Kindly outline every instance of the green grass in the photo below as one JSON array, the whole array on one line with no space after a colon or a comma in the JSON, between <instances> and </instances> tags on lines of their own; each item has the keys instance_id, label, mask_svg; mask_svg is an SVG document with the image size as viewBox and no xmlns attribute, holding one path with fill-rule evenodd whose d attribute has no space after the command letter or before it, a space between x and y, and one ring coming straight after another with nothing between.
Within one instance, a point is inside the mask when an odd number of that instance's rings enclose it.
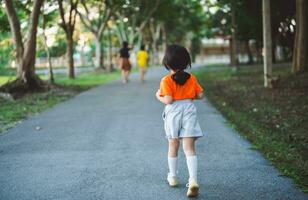
<instances>
[{"instance_id":1,"label":"green grass","mask_svg":"<svg viewBox=\"0 0 308 200\"><path fill-rule=\"evenodd\" d=\"M0 76L8 76L6 75L14 76L16 73L16 69L10 68L0 68Z\"/></svg>"},{"instance_id":2,"label":"green grass","mask_svg":"<svg viewBox=\"0 0 308 200\"><path fill-rule=\"evenodd\" d=\"M258 149L279 169L281 173L292 178L302 189L303 191L308 192L308 116L308 107L308 89L308 74L304 74L296 76L291 74L289 67L274 67L274 75L279 75L280 79L275 89L267 89L263 87L263 81L262 66L245 66L236 71L229 68L222 67L218 70L213 67L205 67L203 70L196 73L201 82L205 88L206 95L214 106L218 108L221 112L238 131L255 145L251 149Z\"/></svg>"},{"instance_id":3,"label":"green grass","mask_svg":"<svg viewBox=\"0 0 308 200\"><path fill-rule=\"evenodd\" d=\"M103 84L110 81L114 80L120 77L120 71L116 71L114 72L109 74L105 73L92 73L84 74L79 76L74 79L63 78L61 79L56 79L56 83L65 86L77 86L81 87L85 89L91 87Z\"/></svg>"},{"instance_id":4,"label":"green grass","mask_svg":"<svg viewBox=\"0 0 308 200\"><path fill-rule=\"evenodd\" d=\"M6 82L14 80L16 72L16 70L14 69L0 68L0 86L6 83Z\"/></svg>"},{"instance_id":5,"label":"green grass","mask_svg":"<svg viewBox=\"0 0 308 200\"><path fill-rule=\"evenodd\" d=\"M48 91L40 93L32 93L28 94L21 98L13 101L6 100L0 97L0 133L14 126L22 120L28 117L41 112L53 106L58 103L66 100L72 97L80 92L95 86L103 84L116 79L120 77L120 73L121 72L117 71L112 73L105 73L99 72L83 74L78 76L74 80L69 79L62 75L58 75L55 77L57 85L59 85L62 87L56 89L52 89ZM0 79L0 86L2 79L5 83L6 77L5 79L3 75ZM41 79L47 79L47 76L42 76Z\"/></svg>"},{"instance_id":6,"label":"green grass","mask_svg":"<svg viewBox=\"0 0 308 200\"><path fill-rule=\"evenodd\" d=\"M1 76L0 74L0 86L4 84L9 81L14 80L15 77L14 76L6 75Z\"/></svg>"}]
</instances>

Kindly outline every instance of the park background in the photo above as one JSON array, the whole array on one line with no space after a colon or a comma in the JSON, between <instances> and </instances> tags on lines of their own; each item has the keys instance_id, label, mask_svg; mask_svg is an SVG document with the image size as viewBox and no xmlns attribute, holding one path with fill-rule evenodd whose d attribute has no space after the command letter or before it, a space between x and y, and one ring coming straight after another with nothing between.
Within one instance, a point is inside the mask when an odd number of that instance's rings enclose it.
<instances>
[{"instance_id":1,"label":"park background","mask_svg":"<svg viewBox=\"0 0 308 200\"><path fill-rule=\"evenodd\" d=\"M190 52L195 65L203 66L194 72L203 84L207 98L230 121L231 125L252 142L256 150L260 150L284 175L292 177L302 190L307 192L308 186L308 137L307 133L308 129L308 89L308 24L308 0L286 0L282 2L278 0L200 0L176 0L172 1L160 0L149 1L145 0L66 0L33 0L0 0L0 131L5 132L26 118L36 114L87 89L119 78L117 55L122 42L127 40L132 48L131 60L136 70L136 53L142 43L150 53L150 65L161 67L161 60L167 44L176 43L184 45Z\"/></svg>"}]
</instances>

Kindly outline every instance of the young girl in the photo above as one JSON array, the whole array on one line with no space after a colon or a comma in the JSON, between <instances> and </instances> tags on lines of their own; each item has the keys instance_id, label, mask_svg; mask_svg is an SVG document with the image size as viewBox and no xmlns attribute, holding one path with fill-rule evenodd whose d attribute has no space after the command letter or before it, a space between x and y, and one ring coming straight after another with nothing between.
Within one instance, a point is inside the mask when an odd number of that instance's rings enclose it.
<instances>
[{"instance_id":1,"label":"young girl","mask_svg":"<svg viewBox=\"0 0 308 200\"><path fill-rule=\"evenodd\" d=\"M137 54L137 62L139 67L140 75L140 79L142 83L144 82L145 72L146 74L148 63L148 59L149 57L144 45L141 45L140 51Z\"/></svg>"},{"instance_id":2,"label":"young girl","mask_svg":"<svg viewBox=\"0 0 308 200\"><path fill-rule=\"evenodd\" d=\"M131 70L131 64L129 60L130 54L129 55L130 47L129 49L128 44L125 40L122 44L122 47L119 52L120 58L120 65L122 72L123 83L127 83L128 81L128 77Z\"/></svg>"},{"instance_id":3,"label":"young girl","mask_svg":"<svg viewBox=\"0 0 308 200\"><path fill-rule=\"evenodd\" d=\"M167 178L167 180L170 186L174 187L178 185L177 176L178 151L181 139L183 143L183 147L186 158L189 175L189 180L187 185L188 189L187 194L188 197L197 197L199 190L199 186L197 180L197 157L195 149L195 142L198 137L202 137L203 134L197 119L196 108L192 101L195 99L203 99L203 90L199 84L195 76L184 71L186 69L191 66L191 61L189 53L184 47L174 44L169 46L168 46L163 60L163 64L170 73L161 79L160 88L156 93L157 99L166 105L164 111L163 115L165 132L169 142L168 159L169 172Z\"/></svg>"}]
</instances>

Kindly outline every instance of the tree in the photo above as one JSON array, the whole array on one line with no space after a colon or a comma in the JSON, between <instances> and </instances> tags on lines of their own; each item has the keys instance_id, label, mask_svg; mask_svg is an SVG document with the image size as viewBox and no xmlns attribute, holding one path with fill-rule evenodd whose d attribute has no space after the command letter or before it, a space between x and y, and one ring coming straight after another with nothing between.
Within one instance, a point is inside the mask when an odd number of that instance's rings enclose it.
<instances>
[{"instance_id":1,"label":"tree","mask_svg":"<svg viewBox=\"0 0 308 200\"><path fill-rule=\"evenodd\" d=\"M199 1L183 0L185 1L166 1L160 4L157 9L153 15L153 20L154 26L156 23L156 31L151 31L156 34L160 28L162 40L165 46L168 43L176 42L181 43L189 42L195 38L200 38L204 36L206 30L203 26L206 22L204 11L202 6Z\"/></svg>"},{"instance_id":2,"label":"tree","mask_svg":"<svg viewBox=\"0 0 308 200\"><path fill-rule=\"evenodd\" d=\"M271 29L271 20L270 5L270 1L268 0L263 0L263 33L264 53L264 86L267 87L271 88L272 86L272 81L271 83L272 75L272 48Z\"/></svg>"},{"instance_id":3,"label":"tree","mask_svg":"<svg viewBox=\"0 0 308 200\"><path fill-rule=\"evenodd\" d=\"M108 29L108 41L109 57L109 63L108 70L109 72L113 71L113 61L112 48L113 44L112 46L112 40L111 29L112 25L111 23L113 22L109 21L110 23L109 22L107 29L108 27L107 31Z\"/></svg>"},{"instance_id":4,"label":"tree","mask_svg":"<svg viewBox=\"0 0 308 200\"><path fill-rule=\"evenodd\" d=\"M294 22L294 18L296 13L295 10L295 0L284 0L284 2L282 5L281 0L271 0L271 18L272 36L273 40L272 41L273 63L275 63L278 58L276 58L276 53L275 53L278 46L282 47L283 51L283 56L285 60L291 60L293 47L294 47L294 40L295 36L294 32L295 26L291 23Z\"/></svg>"},{"instance_id":5,"label":"tree","mask_svg":"<svg viewBox=\"0 0 308 200\"><path fill-rule=\"evenodd\" d=\"M13 56L12 51L13 53L13 44L11 40L10 27L8 19L4 9L0 9L0 25L1 23L0 30L0 69L6 67ZM1 0L0 3L1 5Z\"/></svg>"},{"instance_id":6,"label":"tree","mask_svg":"<svg viewBox=\"0 0 308 200\"><path fill-rule=\"evenodd\" d=\"M40 12L40 9L44 0L34 0L32 10L30 14L29 25L27 36L26 40L23 40L21 29L20 21L12 0L4 0L5 8L10 26L12 34L15 47L17 66L17 78L14 82L9 84L21 86L28 90L34 90L42 88L42 82L39 77L35 75L35 58L36 48L37 30ZM9 85L5 85L2 87L6 87Z\"/></svg>"},{"instance_id":7,"label":"tree","mask_svg":"<svg viewBox=\"0 0 308 200\"><path fill-rule=\"evenodd\" d=\"M81 4L83 9L78 9L78 14L81 20L81 21L88 30L93 34L95 41L95 67L98 68L103 68L103 57L101 48L102 44L101 42L104 30L105 30L107 23L110 18L112 14L118 6L118 4L111 0L107 0L103 1L101 0L97 0L89 1L81 0ZM92 12L96 12L97 16L96 17L92 17L90 13Z\"/></svg>"},{"instance_id":8,"label":"tree","mask_svg":"<svg viewBox=\"0 0 308 200\"><path fill-rule=\"evenodd\" d=\"M246 53L248 57L248 61L247 64L253 64L254 60L252 51L249 42L252 38L256 43L257 44L262 44L262 4L263 3L258 0L243 0L243 2L239 5L238 12L237 20L238 22L238 40L242 42L243 42ZM258 53L258 48L257 51Z\"/></svg>"},{"instance_id":9,"label":"tree","mask_svg":"<svg viewBox=\"0 0 308 200\"><path fill-rule=\"evenodd\" d=\"M231 27L232 25L231 32L231 65L235 67L239 66L238 65L238 54L237 49L238 49L237 45L238 41L237 39L238 31L237 14L237 7L236 2L232 1L231 4Z\"/></svg>"},{"instance_id":10,"label":"tree","mask_svg":"<svg viewBox=\"0 0 308 200\"><path fill-rule=\"evenodd\" d=\"M292 72L295 73L307 72L308 70L308 37L307 39L308 31L308 21L307 23L308 15L308 2L305 0L296 0L296 32L294 46L293 61Z\"/></svg>"},{"instance_id":11,"label":"tree","mask_svg":"<svg viewBox=\"0 0 308 200\"><path fill-rule=\"evenodd\" d=\"M53 19L57 16L55 16L56 12L55 13L56 9L49 9L52 8L52 2L50 1L51 2L44 3L42 7L42 30L43 44L46 54L47 62L47 66L49 73L48 72L50 84L51 83L54 83L54 79L52 66L50 49L47 42L48 38L47 39L46 28L48 28L53 23Z\"/></svg>"},{"instance_id":12,"label":"tree","mask_svg":"<svg viewBox=\"0 0 308 200\"><path fill-rule=\"evenodd\" d=\"M242 21L239 17L241 12L242 1L222 0L215 2L208 4L209 8L209 12L206 14L207 18L206 27L208 28L207 33L207 37L217 37L217 36L225 38L229 38L230 47L230 64L236 67L238 64L238 54L237 50L239 34L240 34L239 29L241 26L240 22ZM211 9L217 10L211 12Z\"/></svg>"},{"instance_id":13,"label":"tree","mask_svg":"<svg viewBox=\"0 0 308 200\"><path fill-rule=\"evenodd\" d=\"M75 76L74 70L73 47L74 43L73 36L75 28L76 17L77 13L77 7L79 0L69 0L68 3L64 3L63 0L58 0L59 9L61 20L60 26L64 31L66 36L67 46L66 52L68 65L68 77L73 79ZM65 14L67 9L68 12L68 16L66 15ZM66 10L65 7L67 8Z\"/></svg>"},{"instance_id":14,"label":"tree","mask_svg":"<svg viewBox=\"0 0 308 200\"><path fill-rule=\"evenodd\" d=\"M158 41L160 37L162 22L157 21L155 20L151 20L149 24L149 31L151 36L151 40L152 56L151 55L153 63L154 64L159 64L159 56L158 58L159 52L158 45Z\"/></svg>"},{"instance_id":15,"label":"tree","mask_svg":"<svg viewBox=\"0 0 308 200\"><path fill-rule=\"evenodd\" d=\"M143 34L143 29L145 28L152 16L155 12L159 6L160 0L151 1L141 0L133 0L128 4L124 4L122 10L115 12L115 16L114 16L117 22L117 29L118 33L119 41L123 42L125 40L129 42L129 44L134 44L137 39L138 46L141 43Z\"/></svg>"}]
</instances>

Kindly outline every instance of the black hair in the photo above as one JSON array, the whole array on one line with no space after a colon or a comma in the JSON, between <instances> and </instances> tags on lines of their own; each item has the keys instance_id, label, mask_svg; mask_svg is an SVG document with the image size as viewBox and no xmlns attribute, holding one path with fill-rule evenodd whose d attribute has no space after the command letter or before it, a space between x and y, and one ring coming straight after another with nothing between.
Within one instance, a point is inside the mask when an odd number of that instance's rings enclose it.
<instances>
[{"instance_id":1,"label":"black hair","mask_svg":"<svg viewBox=\"0 0 308 200\"><path fill-rule=\"evenodd\" d=\"M184 70L188 68L188 67L191 68L191 60L190 55L185 47L176 44L172 44L167 47L164 57L162 61L163 64L167 70L171 69L176 72L172 75L172 78L176 83L183 86L190 77L190 74L184 71Z\"/></svg>"},{"instance_id":2,"label":"black hair","mask_svg":"<svg viewBox=\"0 0 308 200\"><path fill-rule=\"evenodd\" d=\"M128 46L128 42L127 41L123 41L122 46L124 47L122 48L127 48Z\"/></svg>"},{"instance_id":3,"label":"black hair","mask_svg":"<svg viewBox=\"0 0 308 200\"><path fill-rule=\"evenodd\" d=\"M142 44L140 47L140 50L145 50L145 45Z\"/></svg>"}]
</instances>

